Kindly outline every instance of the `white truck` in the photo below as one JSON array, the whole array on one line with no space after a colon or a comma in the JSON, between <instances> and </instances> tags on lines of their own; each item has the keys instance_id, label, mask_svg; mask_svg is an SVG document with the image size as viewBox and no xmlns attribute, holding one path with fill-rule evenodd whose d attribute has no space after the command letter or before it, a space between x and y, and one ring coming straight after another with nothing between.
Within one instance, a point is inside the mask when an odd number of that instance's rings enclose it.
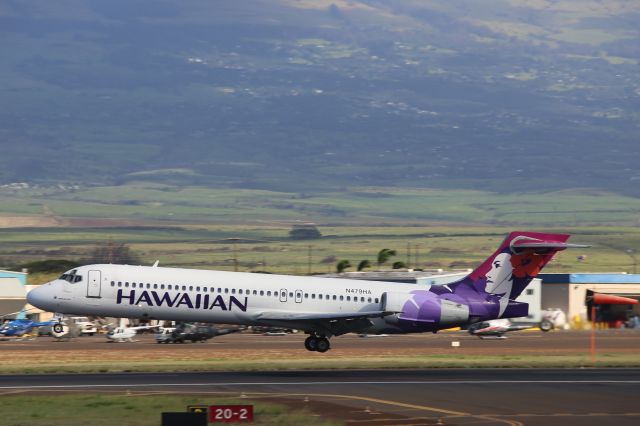
<instances>
[{"instance_id":1,"label":"white truck","mask_svg":"<svg viewBox=\"0 0 640 426\"><path fill-rule=\"evenodd\" d=\"M70 321L74 323L78 328L80 332L80 335L87 335L92 336L97 333L97 329L94 323L90 321L88 317L82 316L77 316L75 317L70 317Z\"/></svg>"}]
</instances>

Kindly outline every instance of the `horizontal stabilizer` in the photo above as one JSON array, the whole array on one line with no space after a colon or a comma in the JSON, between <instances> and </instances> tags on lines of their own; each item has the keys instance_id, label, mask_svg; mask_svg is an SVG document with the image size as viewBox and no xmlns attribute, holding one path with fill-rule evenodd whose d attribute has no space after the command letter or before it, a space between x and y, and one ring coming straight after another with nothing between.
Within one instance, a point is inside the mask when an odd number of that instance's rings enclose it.
<instances>
[{"instance_id":1,"label":"horizontal stabilizer","mask_svg":"<svg viewBox=\"0 0 640 426\"><path fill-rule=\"evenodd\" d=\"M524 251L543 252L564 250L570 248L589 248L589 245L573 244L560 241L549 241L541 240L524 236L513 238L510 244L511 251L516 254Z\"/></svg>"}]
</instances>

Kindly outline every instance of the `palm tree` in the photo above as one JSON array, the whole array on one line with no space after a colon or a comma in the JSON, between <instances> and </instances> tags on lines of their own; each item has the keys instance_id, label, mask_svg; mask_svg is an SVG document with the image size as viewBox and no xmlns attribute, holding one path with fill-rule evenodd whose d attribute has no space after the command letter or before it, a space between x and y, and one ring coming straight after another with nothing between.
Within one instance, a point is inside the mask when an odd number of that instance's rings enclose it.
<instances>
[{"instance_id":1,"label":"palm tree","mask_svg":"<svg viewBox=\"0 0 640 426\"><path fill-rule=\"evenodd\" d=\"M378 266L380 266L388 261L391 257L397 255L396 251L391 249L384 248L378 252L377 261Z\"/></svg>"},{"instance_id":2,"label":"palm tree","mask_svg":"<svg viewBox=\"0 0 640 426\"><path fill-rule=\"evenodd\" d=\"M338 262L336 266L336 269L338 273L342 273L347 269L351 267L350 261L345 259Z\"/></svg>"},{"instance_id":3,"label":"palm tree","mask_svg":"<svg viewBox=\"0 0 640 426\"><path fill-rule=\"evenodd\" d=\"M371 268L371 264L369 260L363 260L358 264L357 271L362 271L367 268Z\"/></svg>"},{"instance_id":4,"label":"palm tree","mask_svg":"<svg viewBox=\"0 0 640 426\"><path fill-rule=\"evenodd\" d=\"M392 268L395 269L403 269L407 267L405 263L401 261L396 261L398 262L394 262Z\"/></svg>"}]
</instances>

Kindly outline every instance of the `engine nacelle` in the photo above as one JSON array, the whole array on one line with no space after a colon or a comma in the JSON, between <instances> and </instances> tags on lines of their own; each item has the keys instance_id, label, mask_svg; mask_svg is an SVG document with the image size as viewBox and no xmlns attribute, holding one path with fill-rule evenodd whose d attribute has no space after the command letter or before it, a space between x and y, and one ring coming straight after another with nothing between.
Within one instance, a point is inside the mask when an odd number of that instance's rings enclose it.
<instances>
[{"instance_id":1,"label":"engine nacelle","mask_svg":"<svg viewBox=\"0 0 640 426\"><path fill-rule=\"evenodd\" d=\"M398 312L395 314L385 316L385 321L390 324L397 324L402 320L437 325L439 328L444 327L458 325L467 322L469 318L469 306L464 304L442 298L435 294L424 290L417 290L409 293L393 292L387 292L382 295L381 302L381 309L387 312Z\"/></svg>"}]
</instances>

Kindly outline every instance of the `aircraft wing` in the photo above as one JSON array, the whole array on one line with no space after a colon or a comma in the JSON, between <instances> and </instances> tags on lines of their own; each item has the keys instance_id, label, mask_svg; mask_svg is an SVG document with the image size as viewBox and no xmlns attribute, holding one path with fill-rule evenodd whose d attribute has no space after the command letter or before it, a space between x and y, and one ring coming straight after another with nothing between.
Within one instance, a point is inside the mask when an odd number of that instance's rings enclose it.
<instances>
[{"instance_id":1,"label":"aircraft wing","mask_svg":"<svg viewBox=\"0 0 640 426\"><path fill-rule=\"evenodd\" d=\"M360 332L373 325L371 318L380 318L395 313L379 310L374 311L346 312L332 312L312 313L289 311L264 311L257 313L254 317L256 321L262 321L268 325L289 327L303 330L307 332L314 332L330 336L333 335L337 336L351 332Z\"/></svg>"},{"instance_id":2,"label":"aircraft wing","mask_svg":"<svg viewBox=\"0 0 640 426\"><path fill-rule=\"evenodd\" d=\"M289 311L263 311L255 315L256 320L294 321L333 321L354 319L383 317L383 316L392 314L392 312L380 311L373 311L351 312L347 313L343 312L317 313L305 313Z\"/></svg>"}]
</instances>

